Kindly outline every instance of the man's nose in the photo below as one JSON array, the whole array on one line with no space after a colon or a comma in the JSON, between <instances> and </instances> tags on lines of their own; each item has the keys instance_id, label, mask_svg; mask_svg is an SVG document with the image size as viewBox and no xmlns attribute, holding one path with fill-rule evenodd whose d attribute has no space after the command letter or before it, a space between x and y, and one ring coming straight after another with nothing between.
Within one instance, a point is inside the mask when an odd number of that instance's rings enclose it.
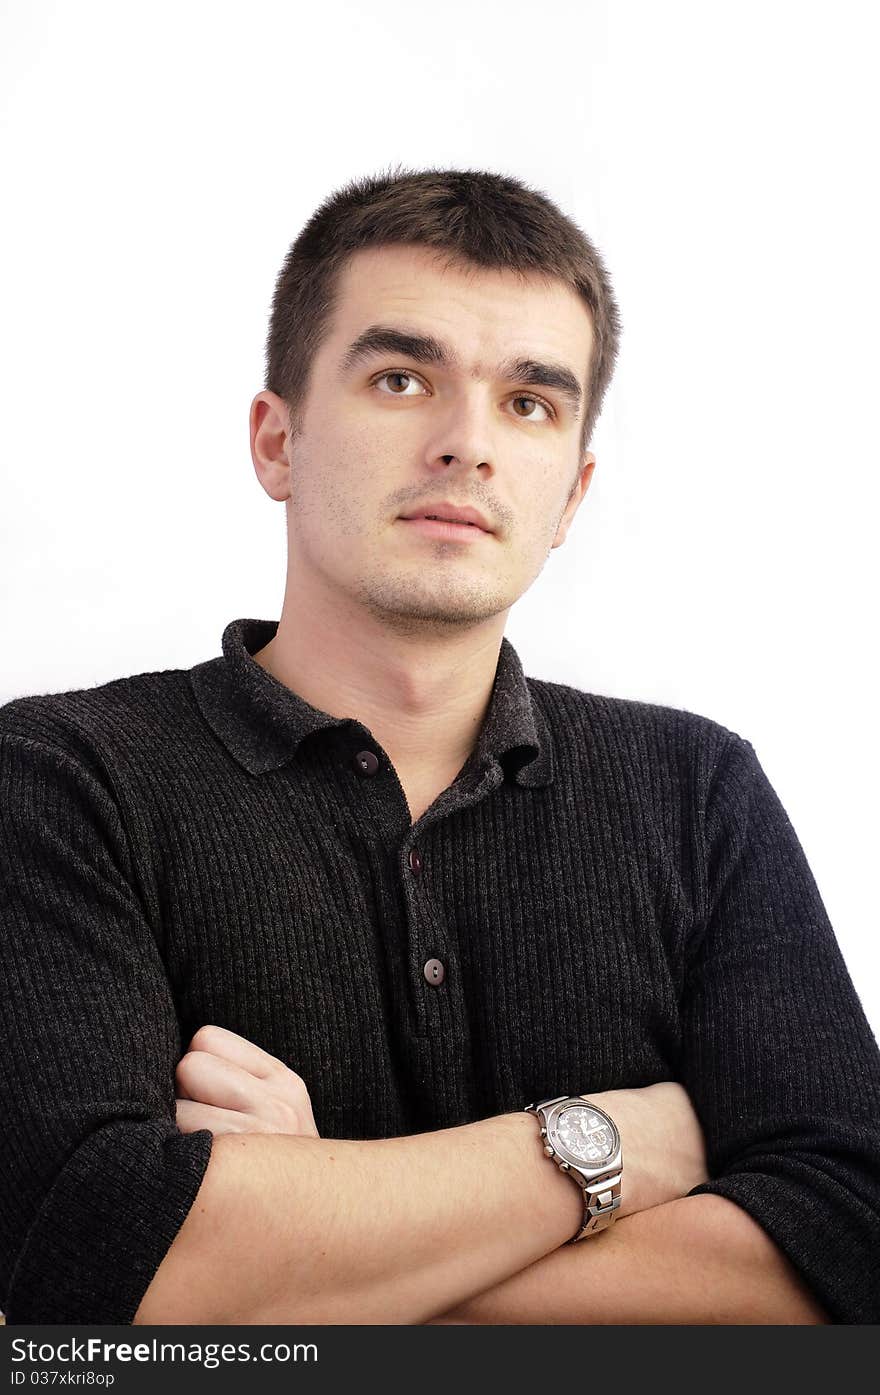
<instances>
[{"instance_id":1,"label":"man's nose","mask_svg":"<svg viewBox=\"0 0 880 1395\"><path fill-rule=\"evenodd\" d=\"M466 400L460 396L450 401L432 422L425 445L426 459L429 464L441 463L447 467L457 464L469 470L477 467L484 475L494 469L496 457L495 433L491 421L491 408L487 402L472 396Z\"/></svg>"}]
</instances>

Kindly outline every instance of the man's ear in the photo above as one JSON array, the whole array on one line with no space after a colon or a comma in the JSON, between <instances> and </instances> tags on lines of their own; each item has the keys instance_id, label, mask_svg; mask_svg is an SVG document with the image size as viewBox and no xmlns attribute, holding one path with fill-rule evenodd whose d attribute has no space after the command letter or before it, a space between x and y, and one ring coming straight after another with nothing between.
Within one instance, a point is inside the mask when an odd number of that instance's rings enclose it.
<instances>
[{"instance_id":1,"label":"man's ear","mask_svg":"<svg viewBox=\"0 0 880 1395\"><path fill-rule=\"evenodd\" d=\"M288 455L290 418L286 403L274 392L264 390L257 394L251 404L249 422L251 451L254 468L261 485L270 497L280 502L290 497L290 466Z\"/></svg>"},{"instance_id":2,"label":"man's ear","mask_svg":"<svg viewBox=\"0 0 880 1395\"><path fill-rule=\"evenodd\" d=\"M561 546L565 539L571 523L589 487L596 462L595 456L589 450L585 455L584 463L580 468L563 513L560 519L551 549Z\"/></svg>"}]
</instances>

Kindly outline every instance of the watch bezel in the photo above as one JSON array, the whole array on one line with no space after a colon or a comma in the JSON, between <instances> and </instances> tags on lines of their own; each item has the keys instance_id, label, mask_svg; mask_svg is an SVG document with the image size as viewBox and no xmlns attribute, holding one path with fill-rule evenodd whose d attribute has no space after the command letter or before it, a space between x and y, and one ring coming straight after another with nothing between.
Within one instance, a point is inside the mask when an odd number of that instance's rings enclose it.
<instances>
[{"instance_id":1,"label":"watch bezel","mask_svg":"<svg viewBox=\"0 0 880 1395\"><path fill-rule=\"evenodd\" d=\"M546 1136L556 1155L580 1173L588 1177L599 1176L618 1169L621 1164L621 1140L619 1131L614 1121L604 1110L587 1099L576 1097L570 1097L556 1103L546 1110ZM557 1129L557 1122L561 1114L567 1110L577 1106L591 1109L606 1121L611 1130L614 1147L608 1158L593 1166L573 1153L560 1138Z\"/></svg>"}]
</instances>

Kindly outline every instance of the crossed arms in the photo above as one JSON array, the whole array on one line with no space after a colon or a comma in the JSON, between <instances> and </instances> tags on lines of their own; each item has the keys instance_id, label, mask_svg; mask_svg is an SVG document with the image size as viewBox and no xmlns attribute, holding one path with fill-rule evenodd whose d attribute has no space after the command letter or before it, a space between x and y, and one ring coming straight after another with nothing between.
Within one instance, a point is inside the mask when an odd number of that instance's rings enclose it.
<instances>
[{"instance_id":1,"label":"crossed arms","mask_svg":"<svg viewBox=\"0 0 880 1395\"><path fill-rule=\"evenodd\" d=\"M209 1127L214 1134L211 1158L195 1202L138 1308L134 1323L821 1323L829 1319L768 1235L742 1208L720 1196L685 1194L706 1178L702 1134L685 1091L673 1083L589 1095L616 1118L624 1147L624 1185L618 1219L610 1228L572 1246L564 1245L583 1218L579 1191L543 1155L534 1118L522 1111L413 1137L368 1141L319 1139L304 1081L275 1058L223 1027L207 1026L197 1033L177 1070L177 1123L183 1133Z\"/></svg>"},{"instance_id":2,"label":"crossed arms","mask_svg":"<svg viewBox=\"0 0 880 1395\"><path fill-rule=\"evenodd\" d=\"M580 1218L578 1190L542 1155L534 1117L518 1112L413 1137L367 1141L319 1139L303 1114L278 1120L278 1085L245 1062L235 1095L216 1040L180 1059L179 1014L158 942L144 910L118 809L92 763L48 745L38 734L0 733L0 785L19 794L0 803L0 919L3 925L4 1070L0 1075L6 1188L0 1188L0 1299L11 1322L309 1322L821 1322L814 1298L838 1321L876 1321L880 1306L880 1056L798 844L752 754L738 742L707 814L705 907L680 966L679 1043L667 1043L678 1085L590 1094L619 1123L624 1145L624 1204L612 1228L565 1247ZM706 1172L676 1171L665 1131L687 1139L690 1100L704 1130L713 1178L693 1196ZM255 1130L226 1136L217 1117L193 1120L194 1109L246 1114L258 1089ZM175 1128L172 1080L175 1067L188 1113ZM812 1299L771 1241L774 1234L808 1281ZM554 1089L590 1087L569 1080L546 1082Z\"/></svg>"}]
</instances>

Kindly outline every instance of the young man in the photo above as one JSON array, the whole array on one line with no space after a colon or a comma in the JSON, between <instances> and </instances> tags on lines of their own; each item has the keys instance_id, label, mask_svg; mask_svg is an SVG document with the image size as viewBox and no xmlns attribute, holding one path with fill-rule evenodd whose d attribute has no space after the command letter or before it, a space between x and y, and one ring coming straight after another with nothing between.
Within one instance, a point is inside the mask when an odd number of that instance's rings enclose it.
<instances>
[{"instance_id":1,"label":"young man","mask_svg":"<svg viewBox=\"0 0 880 1395\"><path fill-rule=\"evenodd\" d=\"M597 463L587 447L617 355L619 317L603 262L584 234L546 198L497 174L429 171L357 181L324 203L294 243L276 284L265 386L251 404L252 459L263 488L286 507L289 567L280 621L236 620L225 628L220 658L68 693L20 698L0 711L3 790L4 1118L0 1298L11 1322L404 1323L868 1322L880 1320L880 1057L798 840L748 741L704 716L527 678L504 632L508 612L565 537Z\"/></svg>"}]
</instances>

